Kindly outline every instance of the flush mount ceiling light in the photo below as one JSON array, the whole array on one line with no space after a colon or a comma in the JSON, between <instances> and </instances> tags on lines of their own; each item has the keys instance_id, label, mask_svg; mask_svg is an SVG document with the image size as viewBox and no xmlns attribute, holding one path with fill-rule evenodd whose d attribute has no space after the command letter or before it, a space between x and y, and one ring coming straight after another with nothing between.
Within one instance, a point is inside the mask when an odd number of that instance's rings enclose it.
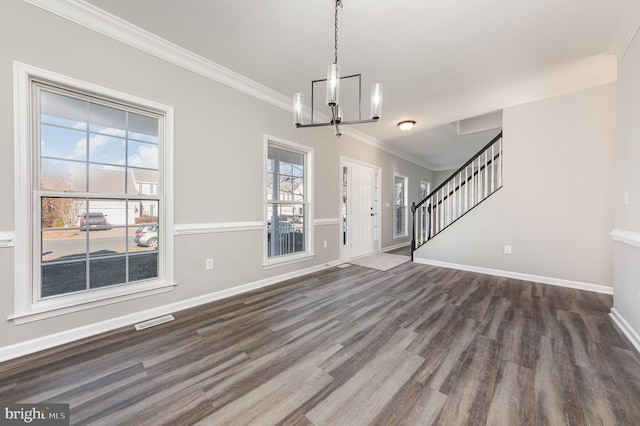
<instances>
[{"instance_id":1,"label":"flush mount ceiling light","mask_svg":"<svg viewBox=\"0 0 640 426\"><path fill-rule=\"evenodd\" d=\"M357 74L341 77L338 62L338 9L343 6L342 0L335 0L335 7L334 32L335 36L334 55L334 60L333 64L329 65L326 79L316 80L312 80L311 97L311 121L308 125L303 123L304 109L304 101L302 93L295 93L293 97L293 105L294 123L297 128L310 127L331 126L335 126L335 132L337 137L341 136L340 124L345 125L376 122L380 119L381 114L382 96L382 85L377 83L372 85L371 90L371 119L362 119L361 111L362 91L361 74ZM356 78L358 82L358 120L343 121L343 110L339 103L339 92L340 80ZM313 110L314 104L314 95L315 83L326 82L326 102L330 109L331 113L331 118L329 122L318 123L314 122Z\"/></svg>"},{"instance_id":2,"label":"flush mount ceiling light","mask_svg":"<svg viewBox=\"0 0 640 426\"><path fill-rule=\"evenodd\" d=\"M400 129L406 132L410 130L415 126L416 122L412 120L404 120L406 121L402 121L397 124Z\"/></svg>"}]
</instances>

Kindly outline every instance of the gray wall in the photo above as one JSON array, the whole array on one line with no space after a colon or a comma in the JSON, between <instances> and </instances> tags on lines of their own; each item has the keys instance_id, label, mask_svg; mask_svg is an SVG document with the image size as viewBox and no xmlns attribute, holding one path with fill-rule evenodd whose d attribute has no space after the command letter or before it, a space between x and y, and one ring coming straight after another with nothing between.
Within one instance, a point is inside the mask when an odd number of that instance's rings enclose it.
<instances>
[{"instance_id":1,"label":"gray wall","mask_svg":"<svg viewBox=\"0 0 640 426\"><path fill-rule=\"evenodd\" d=\"M0 231L14 230L13 99L12 61L16 60L71 77L175 107L175 224L257 221L263 220L263 135L268 134L315 148L314 219L339 218L340 155L382 167L382 248L408 242L408 238L396 241L392 236L392 209L383 207L387 201L392 205L393 172L409 176L409 199L418 200L420 179L432 181L432 172L381 150L344 136L339 140L326 128L296 130L292 125L292 114L106 37L19 0L3 0L0 16L0 39L4 41L0 54L0 146L3 153L0 157ZM263 231L259 230L199 235L175 236L175 266L177 286L174 291L17 326L5 318L13 313L13 294L14 252L12 248L0 249L0 347L33 339L271 277L327 263L339 259L339 226L335 224L315 227L315 258L304 262L266 269L262 268L263 252ZM215 257L215 270L204 271L205 257ZM324 240L328 241L328 248L321 247Z\"/></svg>"},{"instance_id":2,"label":"gray wall","mask_svg":"<svg viewBox=\"0 0 640 426\"><path fill-rule=\"evenodd\" d=\"M442 170L434 171L434 182L432 182L432 186L431 189L434 190L448 178L458 169L451 169L449 170Z\"/></svg>"},{"instance_id":3,"label":"gray wall","mask_svg":"<svg viewBox=\"0 0 640 426\"><path fill-rule=\"evenodd\" d=\"M635 233L636 242L640 244L640 122L640 45L640 36L636 36L619 64L616 139L615 221L613 226L618 230ZM614 242L614 307L636 332L640 335L640 248L618 242ZM623 193L629 191L629 205L623 205Z\"/></svg>"},{"instance_id":4,"label":"gray wall","mask_svg":"<svg viewBox=\"0 0 640 426\"><path fill-rule=\"evenodd\" d=\"M420 249L417 256L425 259L607 286L612 286L612 243L609 235L613 222L612 210L614 165L615 85L611 84L509 108L504 110L504 184L502 189ZM512 255L503 255L504 245L512 245Z\"/></svg>"}]
</instances>

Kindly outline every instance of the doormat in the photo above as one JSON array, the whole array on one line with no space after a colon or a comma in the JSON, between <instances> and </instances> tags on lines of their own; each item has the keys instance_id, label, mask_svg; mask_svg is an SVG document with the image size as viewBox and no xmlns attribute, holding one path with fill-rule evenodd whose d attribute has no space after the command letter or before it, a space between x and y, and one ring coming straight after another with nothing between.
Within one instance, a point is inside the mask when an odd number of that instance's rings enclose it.
<instances>
[{"instance_id":1,"label":"doormat","mask_svg":"<svg viewBox=\"0 0 640 426\"><path fill-rule=\"evenodd\" d=\"M370 255L350 261L351 264L365 267L375 269L382 271L386 271L410 260L408 256L397 255L385 253L375 253L377 254Z\"/></svg>"}]
</instances>

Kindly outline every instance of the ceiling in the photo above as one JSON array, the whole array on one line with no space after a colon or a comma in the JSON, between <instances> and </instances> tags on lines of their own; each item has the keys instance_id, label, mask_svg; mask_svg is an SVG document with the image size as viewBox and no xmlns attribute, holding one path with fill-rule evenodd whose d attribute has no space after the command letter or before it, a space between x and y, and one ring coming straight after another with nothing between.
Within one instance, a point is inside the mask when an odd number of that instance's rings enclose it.
<instances>
[{"instance_id":1,"label":"ceiling","mask_svg":"<svg viewBox=\"0 0 640 426\"><path fill-rule=\"evenodd\" d=\"M344 7L339 12L339 62L343 75L361 73L365 89L376 81L385 85L382 118L379 123L354 126L360 132L434 169L445 169L461 163L498 133L496 129L460 136L450 123L522 103L615 80L615 51L615 43L635 0L394 0L343 0ZM193 0L182 2L171 0L86 0L92 4L133 24L287 96L303 91L308 106L311 80L325 78L327 65L333 61L334 0ZM409 132L400 132L395 123L408 119L417 121L416 127ZM369 92L367 88L363 94L363 112L368 115Z\"/></svg>"}]
</instances>

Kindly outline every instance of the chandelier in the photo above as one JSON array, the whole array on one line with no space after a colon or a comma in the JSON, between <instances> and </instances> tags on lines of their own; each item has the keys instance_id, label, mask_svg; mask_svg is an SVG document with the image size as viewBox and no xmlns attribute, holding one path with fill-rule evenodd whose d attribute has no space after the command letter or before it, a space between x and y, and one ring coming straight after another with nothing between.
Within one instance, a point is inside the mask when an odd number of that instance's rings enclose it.
<instances>
[{"instance_id":1,"label":"chandelier","mask_svg":"<svg viewBox=\"0 0 640 426\"><path fill-rule=\"evenodd\" d=\"M295 93L293 97L293 105L294 123L297 128L329 126L335 126L335 135L339 138L342 134L340 129L340 125L347 125L376 122L380 119L382 102L382 85L378 83L371 85L371 98L370 119L362 119L361 107L362 95L361 73L347 76L341 76L338 64L338 9L343 6L341 0L335 0L335 6L334 31L335 36L334 53L334 63L328 66L327 79L313 80L311 90L311 122L308 124L304 124L304 99L302 93ZM358 120L343 121L343 110L339 103L339 95L340 81L346 79L357 79L358 89ZM315 85L322 82L326 82L326 103L330 109L330 121L326 122L314 122L314 97Z\"/></svg>"}]
</instances>

